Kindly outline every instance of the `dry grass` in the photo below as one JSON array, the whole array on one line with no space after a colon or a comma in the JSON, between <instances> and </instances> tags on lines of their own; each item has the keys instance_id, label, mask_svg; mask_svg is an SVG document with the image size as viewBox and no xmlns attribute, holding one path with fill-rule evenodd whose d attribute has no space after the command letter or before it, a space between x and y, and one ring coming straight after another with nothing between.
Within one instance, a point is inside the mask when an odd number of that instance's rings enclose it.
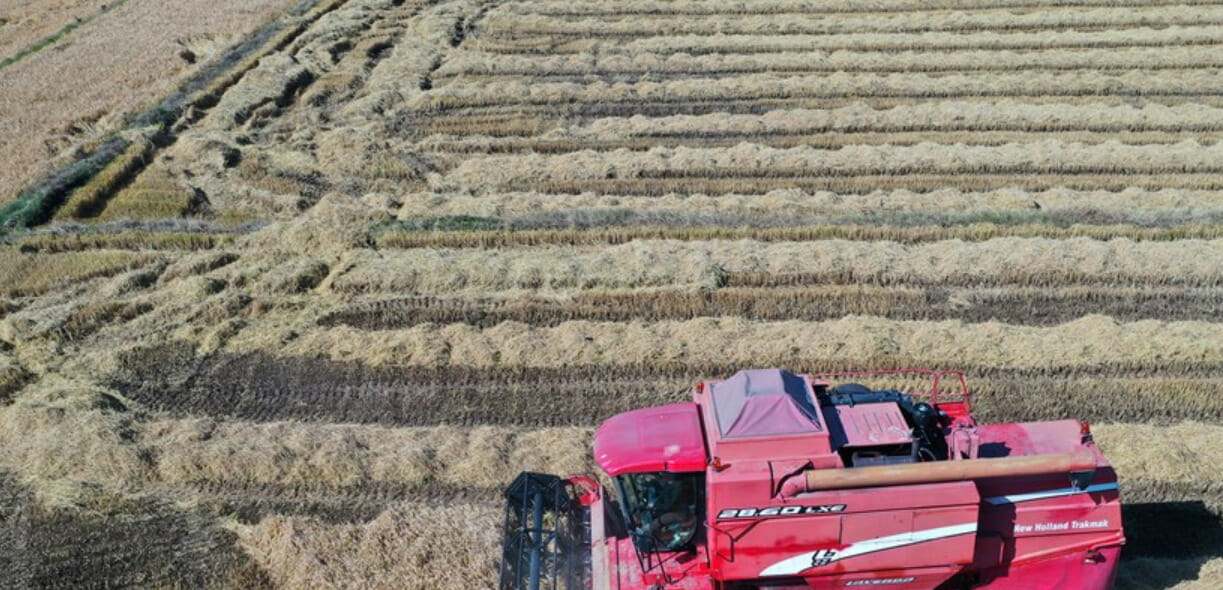
<instances>
[{"instance_id":1,"label":"dry grass","mask_svg":"<svg viewBox=\"0 0 1223 590\"><path fill-rule=\"evenodd\" d=\"M990 223L974 223L961 226L890 227L885 225L819 225L787 228L677 227L656 226L523 230L430 231L412 230L393 230L380 233L374 241L379 248L498 248L518 246L623 244L638 240L750 240L762 242L795 242L827 240L883 241L911 244L950 240L981 241L1005 237L1066 239L1084 237L1099 240L1123 238L1138 241L1171 241L1187 239L1213 239L1223 237L1223 226L1199 225L1168 228L1144 228L1126 225L1095 226L1079 225L1062 228L1041 224L1001 225Z\"/></svg>"},{"instance_id":2,"label":"dry grass","mask_svg":"<svg viewBox=\"0 0 1223 590\"><path fill-rule=\"evenodd\" d=\"M242 79L263 60L278 49L290 43L319 19L333 12L336 8L345 4L348 0L318 0L308 12L295 18L285 19L282 27L269 37L257 48L247 55L240 61L227 68L223 73L197 92L191 101L200 106L213 105L222 98L225 93Z\"/></svg>"},{"instance_id":3,"label":"dry grass","mask_svg":"<svg viewBox=\"0 0 1223 590\"><path fill-rule=\"evenodd\" d=\"M180 181L162 166L155 165L146 169L135 178L132 183L116 193L112 186L100 208L99 221L111 221L129 219L153 219L176 218L192 213L200 213L205 206L200 195L190 188L182 185Z\"/></svg>"},{"instance_id":4,"label":"dry grass","mask_svg":"<svg viewBox=\"0 0 1223 590\"><path fill-rule=\"evenodd\" d=\"M438 425L523 427L537 429L573 426L594 427L610 416L629 410L683 400L695 379L726 377L742 369L743 360L703 361L674 357L647 362L560 365L539 367L505 364L480 366L456 365L367 364L357 360L333 361L310 356L272 356L265 353L187 352L180 342L124 353L116 360L121 366L108 383L135 404L175 416L210 416L241 421L272 422L291 420L424 427ZM980 419L986 422L1061 419L1071 415L1094 422L1140 422L1169 425L1184 420L1219 421L1223 416L1220 364L1212 361L1127 359L1105 363L1061 364L1051 358L1046 365L1010 367L960 361L951 365L968 373ZM834 369L904 368L934 364L913 352L903 356L882 346L878 357L820 358L793 351L787 356L753 358L756 366L781 366L802 372Z\"/></svg>"},{"instance_id":5,"label":"dry grass","mask_svg":"<svg viewBox=\"0 0 1223 590\"><path fill-rule=\"evenodd\" d=\"M643 117L612 117L595 120L586 125L554 132L561 136L604 138L766 134L773 133L813 133L870 131L926 131L955 129L981 132L1001 129L1047 131L1092 130L1111 132L1145 130L1182 130L1205 131L1223 126L1223 110L1200 104L1186 104L1171 106L1157 104L1109 106L1105 105L1035 104L1003 100L995 102L960 101L936 101L876 110L863 103L828 110L784 109L772 110L762 114L715 114L695 116ZM979 63L983 56L975 56L973 61Z\"/></svg>"},{"instance_id":6,"label":"dry grass","mask_svg":"<svg viewBox=\"0 0 1223 590\"><path fill-rule=\"evenodd\" d=\"M54 379L36 384L15 403L0 409L0 466L26 480L45 482L67 479L123 488L148 479L152 474L151 465L139 446L130 442L134 426L129 418L113 411L124 408L122 402L104 390L82 383ZM56 503L53 496L43 498L44 502ZM54 494L56 488L46 488L46 493Z\"/></svg>"},{"instance_id":7,"label":"dry grass","mask_svg":"<svg viewBox=\"0 0 1223 590\"><path fill-rule=\"evenodd\" d=\"M696 178L701 179L780 179L867 176L940 175L1019 175L1060 174L1069 175L1218 174L1223 144L1203 145L1191 140L1172 145L1131 146L1113 142L1094 145L1047 140L1032 143L997 146L944 145L925 142L914 146L850 146L837 150L822 150L805 147L780 149L745 143L729 148L657 148L642 152L619 150L611 152L584 151L552 156L528 155L470 157L431 184L436 191L491 191L524 190L539 186L543 192L569 192L548 189L553 186L588 182L593 186L607 179L638 181Z\"/></svg>"},{"instance_id":8,"label":"dry grass","mask_svg":"<svg viewBox=\"0 0 1223 590\"><path fill-rule=\"evenodd\" d=\"M241 126L251 119L257 109L291 96L299 88L309 83L313 77L308 69L289 56L279 54L264 57L262 61L253 59L249 75L242 76L232 88L223 88L217 102L201 125L205 128L233 129Z\"/></svg>"},{"instance_id":9,"label":"dry grass","mask_svg":"<svg viewBox=\"0 0 1223 590\"><path fill-rule=\"evenodd\" d=\"M30 380L31 374L15 360L6 355L0 354L0 400L7 400Z\"/></svg>"},{"instance_id":10,"label":"dry grass","mask_svg":"<svg viewBox=\"0 0 1223 590\"><path fill-rule=\"evenodd\" d=\"M413 104L425 114L468 107L485 107L503 105L596 104L604 108L613 104L694 101L710 102L734 100L873 98L933 99L975 97L1087 97L1136 96L1155 97L1209 94L1223 74L1209 70L1191 71L1156 71L1048 73L997 73L936 75L917 73L877 74L783 75L762 73L656 82L615 83L533 82L518 80L450 84L421 95Z\"/></svg>"},{"instance_id":11,"label":"dry grass","mask_svg":"<svg viewBox=\"0 0 1223 590\"><path fill-rule=\"evenodd\" d=\"M188 41L197 54L197 65L212 52L247 34L293 5L290 0L229 1L221 4L196 0L170 5L158 0L131 0L118 9L100 16L74 32L73 42L59 51L42 51L0 71L0 83L6 90L0 100L0 153L8 154L5 167L0 172L0 199L7 201L73 146L117 127L124 115L152 102L150 98L165 95L194 68L178 55L184 46L179 41Z\"/></svg>"},{"instance_id":12,"label":"dry grass","mask_svg":"<svg viewBox=\"0 0 1223 590\"><path fill-rule=\"evenodd\" d=\"M83 186L74 191L60 209L56 212L55 219L62 220L96 217L101 210L107 206L107 201L121 186L129 181L147 162L153 153L154 147L151 141L141 137L131 143L117 158L96 174Z\"/></svg>"},{"instance_id":13,"label":"dry grass","mask_svg":"<svg viewBox=\"0 0 1223 590\"><path fill-rule=\"evenodd\" d=\"M123 159L81 189L63 215L99 215L95 225L64 223L7 239L0 263L0 488L36 516L16 578L34 587L65 571L61 585L269 587L489 588L496 570L501 487L521 469L561 473L591 470L591 431L610 414L684 398L691 381L758 365L818 368L931 365L966 368L983 421L1087 418L1125 482L1126 525L1133 533L1119 584L1125 588L1218 587L1223 527L1192 538L1173 529L1223 515L1223 491L1201 466L1217 462L1223 412L1222 284L1223 102L1219 97L1223 8L1197 0L997 0L832 0L560 2L327 0L247 43L252 52L183 101L194 106L161 132L156 157ZM132 0L74 31L69 42L1 69L0 152L18 154L0 175L0 186L120 125L120 113L162 97L192 70L176 53L185 45L205 59L279 13L289 0L153 6L152 0ZM236 230L214 220L261 220Z\"/></svg>"},{"instance_id":14,"label":"dry grass","mask_svg":"<svg viewBox=\"0 0 1223 590\"><path fill-rule=\"evenodd\" d=\"M348 254L343 264L346 270L324 285L338 292L352 294L378 292L441 294L493 292L521 289L545 291L602 288L644 288L680 285L714 287L730 284L798 284L864 282L883 284L912 284L985 286L1003 284L1050 286L1089 281L1144 284L1216 285L1223 271L1218 262L1223 241L1134 242L1124 239L1101 241L1079 238L1066 240L1001 238L979 242L946 241L908 246L890 242L856 242L837 240L806 242L706 241L639 241L597 248L547 246L503 251L424 249L395 252L355 251Z\"/></svg>"},{"instance_id":15,"label":"dry grass","mask_svg":"<svg viewBox=\"0 0 1223 590\"><path fill-rule=\"evenodd\" d=\"M1097 6L1114 7L1125 6L1142 7L1187 4L1179 0L995 0L987 5L973 0L941 0L934 2L923 0L874 0L870 1L836 0L813 3L808 0L759 0L749 3L728 3L715 0L681 0L662 2L655 0L631 0L619 2L594 2L575 4L559 0L527 0L495 8L493 14L502 18L510 18L518 14L538 14L567 16L588 15L614 16L679 14L688 15L754 15L788 13L817 14L919 12L928 11L975 9L1005 10L1009 9L1066 6L1088 7Z\"/></svg>"},{"instance_id":16,"label":"dry grass","mask_svg":"<svg viewBox=\"0 0 1223 590\"><path fill-rule=\"evenodd\" d=\"M207 251L203 252L183 255L169 265L161 275L159 279L162 283L168 283L176 280L205 274L231 264L240 258L232 252Z\"/></svg>"},{"instance_id":17,"label":"dry grass","mask_svg":"<svg viewBox=\"0 0 1223 590\"><path fill-rule=\"evenodd\" d=\"M712 36L718 34L740 35L744 34L769 35L853 33L957 32L996 31L1001 32L1092 27L1125 28L1210 25L1223 22L1223 10L1216 6L1181 6L1175 11L1157 5L1119 10L1111 8L1045 7L1022 11L972 10L914 13L898 19L888 14L799 14L756 15L738 17L686 15L658 15L647 19L627 18L561 18L544 15L516 14L510 18L492 19L481 28L481 36L491 37L546 34L555 37L611 37L616 38L687 34Z\"/></svg>"},{"instance_id":18,"label":"dry grass","mask_svg":"<svg viewBox=\"0 0 1223 590\"><path fill-rule=\"evenodd\" d=\"M1218 443L1223 439L1223 427L1213 424L1186 422L1171 427L1140 424L1113 424L1092 426L1095 437L1121 476L1124 484L1127 478L1155 480L1172 483L1203 483L1202 467L1223 460ZM1223 512L1223 496L1210 499L1215 510ZM1131 501L1145 500L1134 497Z\"/></svg>"},{"instance_id":19,"label":"dry grass","mask_svg":"<svg viewBox=\"0 0 1223 590\"><path fill-rule=\"evenodd\" d=\"M309 588L358 587L431 590L438 589L466 590L477 587L494 587L500 543L499 523L504 518L501 507L492 502L477 504L459 503L440 506L408 502L395 506L368 523L357 525L328 525L313 519L272 517L254 526L237 529L244 547L280 587Z\"/></svg>"},{"instance_id":20,"label":"dry grass","mask_svg":"<svg viewBox=\"0 0 1223 590\"><path fill-rule=\"evenodd\" d=\"M1223 34L1215 26L1171 26L1166 28L1148 28L1088 30L1055 30L999 34L991 32L931 32L886 34L870 33L851 33L815 35L665 35L635 39L597 39L575 40L560 44L545 36L516 39L476 39L475 45L481 49L503 53L535 52L560 53L590 52L599 54L620 53L763 53L826 50L859 50L1034 49L1064 48L1145 47L1208 44L1217 43Z\"/></svg>"},{"instance_id":21,"label":"dry grass","mask_svg":"<svg viewBox=\"0 0 1223 590\"><path fill-rule=\"evenodd\" d=\"M39 42L54 35L69 25L89 18L97 13L98 6L93 0L13 0L0 10L0 61L10 59Z\"/></svg>"},{"instance_id":22,"label":"dry grass","mask_svg":"<svg viewBox=\"0 0 1223 590\"><path fill-rule=\"evenodd\" d=\"M776 170L757 175L742 176L730 170L663 171L652 177L560 180L532 183L525 179L509 188L517 191L534 189L559 194L568 194L584 192L646 196L659 196L689 192L709 194L732 193L758 193L786 189L835 192L862 195L881 190L905 190L924 192L952 186L969 191L989 191L1007 188L1038 191L1060 188L1119 191L1129 188L1141 188L1149 190L1178 189L1209 191L1223 190L1223 175L1207 169L1188 172L1146 173L1140 170L1126 174L1119 165L1097 173L1089 170L1043 171L985 169L971 173L957 172L940 173L911 170L895 172L836 174L805 174L799 171Z\"/></svg>"},{"instance_id":23,"label":"dry grass","mask_svg":"<svg viewBox=\"0 0 1223 590\"><path fill-rule=\"evenodd\" d=\"M473 428L440 426L413 428L283 422L261 424L209 419L153 420L129 412L128 402L114 392L82 383L54 380L33 385L17 403L0 409L0 437L4 442L0 465L28 479L49 483L65 479L91 483L117 490L134 489L152 482L160 484L220 483L231 486L332 487L356 490L390 484L421 491L470 488L497 489L522 469L567 473L589 472L593 467L588 450L593 430L585 427L528 429L491 426Z\"/></svg>"},{"instance_id":24,"label":"dry grass","mask_svg":"<svg viewBox=\"0 0 1223 590\"><path fill-rule=\"evenodd\" d=\"M1223 192L1168 189L1154 191L1132 188L1121 191L1055 189L1043 191L1005 189L983 192L945 188L921 193L906 190L878 191L857 195L787 189L758 194L669 194L658 196L640 196L616 194L548 194L537 192L492 193L477 196L457 193L406 194L397 214L403 219L466 215L481 217L510 218L549 214L562 215L591 211L621 211L641 215L655 213L684 215L698 218L703 215L741 216L747 219L845 217L859 216L965 214L999 215L1015 212L1029 214L1037 207L1049 213L1099 212L1105 216L1174 214L1187 211L1206 213L1219 210Z\"/></svg>"},{"instance_id":25,"label":"dry grass","mask_svg":"<svg viewBox=\"0 0 1223 590\"><path fill-rule=\"evenodd\" d=\"M848 51L727 54L617 54L601 55L586 53L538 56L470 52L448 61L437 71L439 77L466 76L521 76L560 77L596 74L673 75L704 75L758 72L926 72L1048 70L1183 69L1223 65L1216 48L1209 45L1099 49L1049 49L1019 52L1012 50L989 51L977 50L958 51L854 52Z\"/></svg>"},{"instance_id":26,"label":"dry grass","mask_svg":"<svg viewBox=\"0 0 1223 590\"><path fill-rule=\"evenodd\" d=\"M1064 142L1176 143L1191 138L1210 144L1223 124L1217 108L1201 104L1182 104L1171 106L1149 103L1137 108L1125 104L1111 105L1099 102L1038 104L1003 98L996 101L969 100L931 101L877 108L860 100L839 108L817 109L777 108L764 113L728 113L714 108L708 114L651 116L606 116L575 125L543 116L520 119L517 123L530 122L535 126L515 130L505 116L443 117L428 121L426 129L435 133L417 145L431 150L463 154L535 151L549 153L593 149L604 151L627 147L638 152L655 146L732 146L747 141L778 147L842 147L860 144L915 144L925 142L996 145L1054 139ZM660 68L641 57L600 57L625 62L624 68ZM995 63L1000 60L976 55L973 63ZM592 66L575 59L575 70Z\"/></svg>"},{"instance_id":27,"label":"dry grass","mask_svg":"<svg viewBox=\"0 0 1223 590\"><path fill-rule=\"evenodd\" d=\"M91 303L82 306L69 315L59 329L63 339L69 341L78 341L105 327L126 322L152 310L153 306L148 303L140 303L110 301L99 303Z\"/></svg>"},{"instance_id":28,"label":"dry grass","mask_svg":"<svg viewBox=\"0 0 1223 590\"><path fill-rule=\"evenodd\" d=\"M593 468L588 450L592 429L584 428L522 429L490 426L473 428L444 426L411 428L393 428L368 425L221 422L213 419L159 421L143 427L145 442L161 450L154 477L165 482L217 481L244 484L317 485L360 488L385 483L416 487L498 488L522 470L568 473L586 472Z\"/></svg>"},{"instance_id":29,"label":"dry grass","mask_svg":"<svg viewBox=\"0 0 1223 590\"><path fill-rule=\"evenodd\" d=\"M404 328L421 323L466 323L487 329L507 321L539 326L552 326L573 320L645 322L731 316L760 320L826 320L852 315L867 315L906 320L959 319L972 322L991 321L1028 325L1057 325L1091 313L1104 314L1125 322L1142 319L1213 320L1223 297L1214 287L1197 289L1136 287L1003 288L999 289L846 285L807 285L799 287L725 288L709 291L665 290L614 292L586 291L567 297L437 297L377 298L351 303L320 318L321 325L347 325L367 330Z\"/></svg>"},{"instance_id":30,"label":"dry grass","mask_svg":"<svg viewBox=\"0 0 1223 590\"><path fill-rule=\"evenodd\" d=\"M1055 138L1065 142L1096 144L1112 141L1133 145L1154 144L1170 145L1193 139L1203 143L1216 143L1223 140L1223 132L1213 131L1073 130L1063 131L1037 129L964 131L952 129L945 130L859 131L795 134L784 132L773 133L665 135L658 137L634 137L619 139L591 137L575 138L523 137L501 125L477 119L462 123L452 115L448 120L439 120L439 128L444 134L434 136L422 146L435 153L440 167L448 167L457 155L523 153L552 154L588 150L606 151L624 149L638 151L658 147L733 147L749 138L754 143L776 148L810 147L825 149L838 149L854 145L881 145L911 146L923 143L958 144L996 146ZM561 130L561 125L540 120L537 130ZM933 191L943 187L929 187Z\"/></svg>"},{"instance_id":31,"label":"dry grass","mask_svg":"<svg viewBox=\"0 0 1223 590\"><path fill-rule=\"evenodd\" d=\"M21 252L40 253L79 252L97 250L207 250L226 244L231 240L231 236L205 233L179 232L158 233L133 230L116 232L88 232L58 235L54 234L38 234L17 238L13 243Z\"/></svg>"},{"instance_id":32,"label":"dry grass","mask_svg":"<svg viewBox=\"0 0 1223 590\"><path fill-rule=\"evenodd\" d=\"M576 321L542 329L509 322L484 331L468 325L418 325L408 329L381 331L375 340L352 328L338 327L299 332L297 339L283 348L285 353L383 365L434 366L438 365L555 367L580 364L693 362L697 363L723 362L747 366L768 365L781 359L814 358L859 362L863 359L916 358L935 366L981 365L1011 367L1036 367L1052 365L1089 365L1147 358L1189 362L1223 362L1223 327L1213 323L1144 321L1123 324L1102 316L1090 316L1054 327L1029 327L990 323L898 321L869 317L852 316L827 322L759 322L733 318L707 318L685 321L605 323ZM276 334L245 334L234 337L229 346L236 351L263 349ZM709 342L723 343L715 348Z\"/></svg>"},{"instance_id":33,"label":"dry grass","mask_svg":"<svg viewBox=\"0 0 1223 590\"><path fill-rule=\"evenodd\" d=\"M49 254L18 253L11 250L0 252L0 291L10 296L28 296L35 295L57 288L62 288L92 278L110 276L139 267L155 259L152 255L119 250L94 250Z\"/></svg>"}]
</instances>

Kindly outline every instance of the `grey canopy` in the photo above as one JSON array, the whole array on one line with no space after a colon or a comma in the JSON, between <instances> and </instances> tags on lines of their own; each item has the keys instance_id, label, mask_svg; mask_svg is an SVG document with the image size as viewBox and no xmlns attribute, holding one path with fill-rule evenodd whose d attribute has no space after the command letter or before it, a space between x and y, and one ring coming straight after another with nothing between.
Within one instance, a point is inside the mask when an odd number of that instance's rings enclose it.
<instances>
[{"instance_id":1,"label":"grey canopy","mask_svg":"<svg viewBox=\"0 0 1223 590\"><path fill-rule=\"evenodd\" d=\"M821 431L821 426L807 381L792 373L778 369L755 369L741 371L724 381L712 385L710 391L721 436L726 438L797 434Z\"/></svg>"}]
</instances>

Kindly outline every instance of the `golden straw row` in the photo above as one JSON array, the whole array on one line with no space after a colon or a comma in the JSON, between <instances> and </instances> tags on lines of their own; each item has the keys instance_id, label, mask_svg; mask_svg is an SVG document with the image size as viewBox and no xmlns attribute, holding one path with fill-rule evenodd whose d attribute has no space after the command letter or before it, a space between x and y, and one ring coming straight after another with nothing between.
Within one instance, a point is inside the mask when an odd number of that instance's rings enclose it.
<instances>
[{"instance_id":1,"label":"golden straw row","mask_svg":"<svg viewBox=\"0 0 1223 590\"><path fill-rule=\"evenodd\" d=\"M533 289L641 288L680 285L718 285L728 273L753 273L769 275L811 274L902 282L933 283L945 282L1008 283L1040 283L1086 281L1130 281L1146 284L1217 283L1223 279L1223 240L1182 240L1167 242L1136 242L1126 239L1103 241L1089 239L1000 238L979 242L950 241L910 245L896 243L834 240L799 242L641 240L607 247L548 246L505 250L421 249L398 251L353 250L339 266L347 270L332 276L325 285L340 292L415 292L427 294Z\"/></svg>"},{"instance_id":2,"label":"golden straw row","mask_svg":"<svg viewBox=\"0 0 1223 590\"><path fill-rule=\"evenodd\" d=\"M1184 45L1216 45L1223 41L1223 30L1216 26L1171 26L1158 28L1142 27L1130 29L1078 30L1073 29L1006 33L987 32L971 33L929 32L907 33L835 33L820 35L669 35L627 40L578 39L559 45L546 35L508 39L472 39L471 48L511 53L536 47L547 47L547 53L589 52L597 54L620 53L764 53L823 50L921 50L949 49L953 50L1132 47L1156 47Z\"/></svg>"},{"instance_id":3,"label":"golden straw row","mask_svg":"<svg viewBox=\"0 0 1223 590\"><path fill-rule=\"evenodd\" d=\"M889 358L921 358L933 366L987 365L1007 367L1084 366L1157 358L1164 362L1223 363L1223 325L1197 321L1166 322L1151 320L1121 323L1104 316L1089 316L1050 328L952 321L899 321L862 316L827 321L751 321L738 318L705 318L681 321L615 323L575 321L552 327L535 327L509 322L484 330L465 324L422 324L411 328L370 332L348 327L294 329L297 339L282 346L282 354L365 362L370 365L509 367L559 367L578 364L721 363L756 365L796 358L844 359L848 363L883 363ZM286 341L284 329L246 330L229 341L226 349L236 352L266 349L269 340Z\"/></svg>"},{"instance_id":4,"label":"golden straw row","mask_svg":"<svg viewBox=\"0 0 1223 590\"><path fill-rule=\"evenodd\" d=\"M586 210L620 210L643 214L662 213L697 216L704 215L746 216L760 219L779 214L791 219L806 217L831 217L861 215L902 217L915 214L997 214L1042 212L1071 214L1087 210L1140 219L1155 219L1164 214L1211 214L1223 210L1223 192L1176 189L1150 190L1132 188L1121 191L1085 191L1060 188L1041 191L1028 191L1010 188L981 192L945 188L927 192L878 190L863 195L783 189L760 194L673 194L661 196L601 195L590 193L560 195L537 192L501 192L478 195L462 193L428 193L403 195L400 218L425 218L448 215L470 215L492 217L510 217L547 214L565 215Z\"/></svg>"},{"instance_id":5,"label":"golden straw row","mask_svg":"<svg viewBox=\"0 0 1223 590\"><path fill-rule=\"evenodd\" d=\"M440 191L498 191L545 183L660 178L766 178L925 174L1014 174L1035 173L1146 174L1223 173L1223 144L1202 145L1191 139L1171 145L1129 145L1111 141L1100 144L1066 143L1055 139L1030 143L981 146L924 143L908 146L874 145L850 145L834 151L807 147L777 148L745 143L730 147L702 148L656 148L645 151L618 150L610 152L581 151L555 155L511 155L468 158L441 176L431 178L431 188Z\"/></svg>"},{"instance_id":6,"label":"golden straw row","mask_svg":"<svg viewBox=\"0 0 1223 590\"><path fill-rule=\"evenodd\" d=\"M645 19L628 17L619 19L599 18L566 19L541 15L511 15L483 20L478 30L480 36L543 34L587 37L614 36L639 37L684 34L769 34L882 33L936 31L970 32L980 30L1012 31L1017 30L1093 27L1155 27L1223 24L1223 6L1188 6L1169 11L1166 7L1098 8L1063 7L1034 9L1017 14L1009 11L974 10L896 15L816 15L800 14L733 16L660 15Z\"/></svg>"},{"instance_id":7,"label":"golden straw row","mask_svg":"<svg viewBox=\"0 0 1223 590\"><path fill-rule=\"evenodd\" d=\"M1035 70L1184 69L1220 67L1223 61L1217 46L1173 46L1160 48L1060 49L1017 52L1013 50L991 51L880 52L874 51L795 52L772 54L607 54L580 53L542 56L512 55L466 51L446 60L435 73L436 78L460 76L581 76L595 74L671 74L689 76L705 74L763 72L919 72Z\"/></svg>"},{"instance_id":8,"label":"golden straw row","mask_svg":"<svg viewBox=\"0 0 1223 590\"><path fill-rule=\"evenodd\" d=\"M27 399L0 412L0 439L5 442L0 461L4 468L33 480L73 479L98 482L117 487L133 487L150 483L227 482L240 485L255 485L356 487L388 484L416 488L432 485L499 487L523 469L550 472L577 472L590 470L588 455L580 448L590 440L590 428L556 428L526 429L491 426L395 428L369 425L220 421L211 417L157 420L139 424L141 447L121 444L107 435L118 426L113 417L86 411L73 411L64 416L37 402ZM156 458L151 464L140 447L156 449ZM85 399L78 392L68 388L55 393Z\"/></svg>"},{"instance_id":9,"label":"golden straw row","mask_svg":"<svg viewBox=\"0 0 1223 590\"><path fill-rule=\"evenodd\" d=\"M687 0L665 1L656 0L598 1L575 3L562 0L522 0L501 4L489 13L509 17L521 14L588 15L650 15L669 14L702 15L708 14L745 15L800 12L810 14L823 14L873 12L920 12L956 9L984 9L982 3L976 0L870 0L866 1L848 0L753 0L749 2L726 2L722 0ZM1033 8L1067 6L1131 7L1201 5L1209 5L1210 1L1200 0L992 0L988 7L1000 11L1018 8Z\"/></svg>"},{"instance_id":10,"label":"golden straw row","mask_svg":"<svg viewBox=\"0 0 1223 590\"><path fill-rule=\"evenodd\" d=\"M424 111L465 107L570 103L630 103L794 98L899 97L928 98L970 96L975 98L1021 96L1062 97L1095 96L1143 96L1156 101L1160 96L1211 95L1223 84L1223 71L1194 70L1190 71L1131 71L1122 73L1086 72L1062 73L996 73L973 75L954 74L941 76L920 73L799 75L753 74L656 82L612 83L540 82L527 79L511 79L489 82L452 83L418 95L409 103L412 108Z\"/></svg>"},{"instance_id":11,"label":"golden straw row","mask_svg":"<svg viewBox=\"0 0 1223 590\"><path fill-rule=\"evenodd\" d=\"M831 109L778 109L759 114L714 113L698 115L607 117L569 126L560 126L545 133L539 139L554 140L568 139L611 140L629 138L728 136L748 136L766 134L809 134L833 132L890 132L958 130L972 131L1013 130L1058 132L1072 130L1119 132L1152 130L1203 131L1223 128L1223 108L1199 104L1166 105L1149 103L1140 106L1095 104L1037 104L1002 99L995 101L931 101L879 109L862 102ZM449 141L460 138L445 136Z\"/></svg>"}]
</instances>

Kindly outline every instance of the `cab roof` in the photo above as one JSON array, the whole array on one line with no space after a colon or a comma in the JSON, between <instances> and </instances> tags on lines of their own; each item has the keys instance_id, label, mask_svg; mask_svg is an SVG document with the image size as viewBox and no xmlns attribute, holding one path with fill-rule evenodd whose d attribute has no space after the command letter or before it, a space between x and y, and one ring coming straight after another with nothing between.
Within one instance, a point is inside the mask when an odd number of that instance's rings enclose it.
<instances>
[{"instance_id":1,"label":"cab roof","mask_svg":"<svg viewBox=\"0 0 1223 590\"><path fill-rule=\"evenodd\" d=\"M816 405L811 384L806 378L780 369L754 369L740 371L728 379L710 384L710 395L721 438L762 437L813 433L824 430Z\"/></svg>"},{"instance_id":2,"label":"cab roof","mask_svg":"<svg viewBox=\"0 0 1223 590\"><path fill-rule=\"evenodd\" d=\"M809 377L774 368L743 370L724 380L711 380L698 385L693 395L700 408L708 440L709 454L724 464L747 461L794 462L807 463L818 459L831 465L841 462L830 446L830 432Z\"/></svg>"},{"instance_id":3,"label":"cab roof","mask_svg":"<svg viewBox=\"0 0 1223 590\"><path fill-rule=\"evenodd\" d=\"M595 460L608 475L615 476L626 473L661 471L684 472L703 471L708 463L698 406L692 402L681 402L658 407L636 410L617 415L604 422L595 433L593 444Z\"/></svg>"}]
</instances>

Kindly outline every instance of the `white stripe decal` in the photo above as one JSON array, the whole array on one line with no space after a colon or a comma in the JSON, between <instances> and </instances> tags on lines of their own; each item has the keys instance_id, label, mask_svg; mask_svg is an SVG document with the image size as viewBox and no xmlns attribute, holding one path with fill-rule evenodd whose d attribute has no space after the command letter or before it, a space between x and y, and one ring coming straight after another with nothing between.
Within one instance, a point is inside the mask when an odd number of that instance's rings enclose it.
<instances>
[{"instance_id":1,"label":"white stripe decal","mask_svg":"<svg viewBox=\"0 0 1223 590\"><path fill-rule=\"evenodd\" d=\"M909 532L861 541L839 549L824 549L803 553L778 562L766 568L759 574L763 577L771 576L795 575L807 569L853 557L933 540L974 533L977 531L977 523L974 522L919 531Z\"/></svg>"},{"instance_id":2,"label":"white stripe decal","mask_svg":"<svg viewBox=\"0 0 1223 590\"><path fill-rule=\"evenodd\" d=\"M1083 490L1068 488L1029 493L999 496L986 498L983 501L993 505L1002 505L1042 499L1086 493L1092 493L1115 490L1119 489L1117 483L1094 484Z\"/></svg>"}]
</instances>

